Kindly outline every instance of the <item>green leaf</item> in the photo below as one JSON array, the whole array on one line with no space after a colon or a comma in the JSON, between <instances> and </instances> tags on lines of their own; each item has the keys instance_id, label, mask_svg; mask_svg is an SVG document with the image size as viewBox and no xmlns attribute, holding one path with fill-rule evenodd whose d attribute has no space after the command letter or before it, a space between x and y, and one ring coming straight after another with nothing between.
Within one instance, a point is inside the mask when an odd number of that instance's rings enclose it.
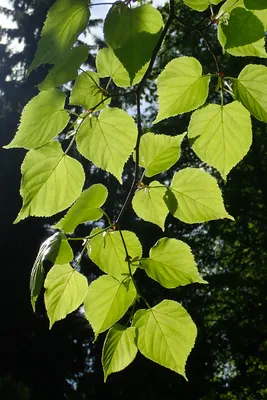
<instances>
[{"instance_id":1,"label":"green leaf","mask_svg":"<svg viewBox=\"0 0 267 400\"><path fill-rule=\"evenodd\" d=\"M30 277L30 290L31 302L34 313L35 311L35 304L37 299L39 295L43 284L44 278L44 270L43 263L45 259L50 259L52 253L57 252L59 248L62 238L61 233L57 232L42 243L39 250L32 269Z\"/></svg>"},{"instance_id":2,"label":"green leaf","mask_svg":"<svg viewBox=\"0 0 267 400\"><path fill-rule=\"evenodd\" d=\"M210 175L208 173L196 168L186 168L181 170L174 175L170 188L176 199L179 207L174 210L170 210L175 217L186 223L197 223L224 218L234 219L225 210L222 197L221 192L215 179Z\"/></svg>"},{"instance_id":3,"label":"green leaf","mask_svg":"<svg viewBox=\"0 0 267 400\"><path fill-rule=\"evenodd\" d=\"M82 33L86 28L90 14L88 4L88 0L57 0L49 10L47 16L44 26L41 33L41 39L40 39L35 57L29 69L29 73L35 68L42 64L48 63L51 64L55 64L62 61L62 59L70 49L77 39L80 33Z\"/></svg>"},{"instance_id":4,"label":"green leaf","mask_svg":"<svg viewBox=\"0 0 267 400\"><path fill-rule=\"evenodd\" d=\"M168 208L164 199L166 192L166 188L157 181L152 181L150 185L136 191L132 201L132 205L135 212L138 216L144 220L157 224L163 231L166 217L169 212Z\"/></svg>"},{"instance_id":5,"label":"green leaf","mask_svg":"<svg viewBox=\"0 0 267 400\"><path fill-rule=\"evenodd\" d=\"M208 282L202 279L198 272L194 258L190 248L187 244L179 240L166 238L162 238L150 249L149 258L141 260L141 262L148 276L158 282L163 286L167 288L174 288L196 282L201 283L206 283Z\"/></svg>"},{"instance_id":6,"label":"green leaf","mask_svg":"<svg viewBox=\"0 0 267 400\"><path fill-rule=\"evenodd\" d=\"M156 123L166 118L194 110L199 107L205 102L208 95L208 89L210 78L209 76L202 76L202 67L198 60L192 57L179 57L181 58L176 58L169 62L160 74L158 78L159 113L154 123Z\"/></svg>"},{"instance_id":7,"label":"green leaf","mask_svg":"<svg viewBox=\"0 0 267 400\"><path fill-rule=\"evenodd\" d=\"M74 257L74 255L71 247L67 239L62 238L57 256L55 260L55 264L60 264L58 265L65 264L66 264L72 261Z\"/></svg>"},{"instance_id":8,"label":"green leaf","mask_svg":"<svg viewBox=\"0 0 267 400\"><path fill-rule=\"evenodd\" d=\"M160 12L155 8L149 4L142 5L139 7L132 8L122 2L116 2L109 11L105 20L104 27L104 34L106 42L114 51L115 54L129 73L131 83L139 70L150 60L152 53L159 38L163 27L163 21Z\"/></svg>"},{"instance_id":9,"label":"green leaf","mask_svg":"<svg viewBox=\"0 0 267 400\"><path fill-rule=\"evenodd\" d=\"M63 265L54 265L47 275L44 285L45 289L45 304L50 323L50 330L54 323L59 320L64 319L66 315L76 310L82 303L86 295L88 289L88 285L86 277L79 273L68 264Z\"/></svg>"},{"instance_id":10,"label":"green leaf","mask_svg":"<svg viewBox=\"0 0 267 400\"><path fill-rule=\"evenodd\" d=\"M91 239L88 245L88 254L90 259L104 272L111 275L115 278L120 279L129 273L129 269L123 244L119 231L106 232L106 231L97 235ZM137 237L133 232L121 230L129 255L133 259L142 257L142 247ZM101 232L101 228L97 228L92 231L91 235ZM139 264L137 262L135 266L132 262L132 272L133 274Z\"/></svg>"},{"instance_id":11,"label":"green leaf","mask_svg":"<svg viewBox=\"0 0 267 400\"><path fill-rule=\"evenodd\" d=\"M32 149L40 147L47 143L58 135L67 126L69 119L69 114L63 109L65 103L66 95L57 89L53 89L48 91L42 92L30 100L25 107L21 116L20 125L16 134L16 135L9 145L4 146L6 149L19 147L23 147L27 149Z\"/></svg>"},{"instance_id":12,"label":"green leaf","mask_svg":"<svg viewBox=\"0 0 267 400\"><path fill-rule=\"evenodd\" d=\"M252 142L252 130L250 114L239 102L235 101L223 107L215 104L211 104L201 109L196 111L192 114L188 130L188 136L193 142L192 148L202 161L206 162L217 169L224 179L233 167L247 154Z\"/></svg>"},{"instance_id":13,"label":"green leaf","mask_svg":"<svg viewBox=\"0 0 267 400\"><path fill-rule=\"evenodd\" d=\"M67 82L74 80L77 76L78 69L87 58L88 56L88 45L81 45L74 48L60 61L50 70L46 77L38 86L39 90L47 90L62 85Z\"/></svg>"},{"instance_id":14,"label":"green leaf","mask_svg":"<svg viewBox=\"0 0 267 400\"><path fill-rule=\"evenodd\" d=\"M227 24L222 24L222 30L226 37L225 49L227 49L245 45L250 44L259 40L264 37L265 33L263 25L259 18L254 15L251 11L248 11L241 7L237 7L231 11L230 17Z\"/></svg>"},{"instance_id":15,"label":"green leaf","mask_svg":"<svg viewBox=\"0 0 267 400\"><path fill-rule=\"evenodd\" d=\"M258 10L267 9L267 4L266 0L244 0L244 4L247 9L256 10Z\"/></svg>"},{"instance_id":16,"label":"green leaf","mask_svg":"<svg viewBox=\"0 0 267 400\"><path fill-rule=\"evenodd\" d=\"M79 75L76 80L70 96L70 104L78 105L83 106L86 110L93 109L96 111L106 107L110 102L110 98L104 101L108 94L99 86L99 78L96 72L87 71ZM100 105L95 108L98 104Z\"/></svg>"},{"instance_id":17,"label":"green leaf","mask_svg":"<svg viewBox=\"0 0 267 400\"><path fill-rule=\"evenodd\" d=\"M132 280L128 280L128 282L121 282L108 275L104 275L90 283L84 303L85 313L86 317L92 326L95 336L95 341L100 333L103 332L109 328L121 318L126 312L133 302L137 294Z\"/></svg>"},{"instance_id":18,"label":"green leaf","mask_svg":"<svg viewBox=\"0 0 267 400\"><path fill-rule=\"evenodd\" d=\"M189 7L200 12L201 12L207 9L210 5L210 4L214 4L216 5L220 3L222 1L220 0L183 0L184 3Z\"/></svg>"},{"instance_id":19,"label":"green leaf","mask_svg":"<svg viewBox=\"0 0 267 400\"><path fill-rule=\"evenodd\" d=\"M131 81L129 75L127 71L119 60L115 55L111 48L105 48L99 50L96 57L96 61L97 71L100 78L111 77L116 85L120 87L127 87L138 84L141 80L148 67L148 63L146 63L136 74L131 84Z\"/></svg>"},{"instance_id":20,"label":"green leaf","mask_svg":"<svg viewBox=\"0 0 267 400\"><path fill-rule=\"evenodd\" d=\"M80 224L88 221L92 221L97 220L102 217L103 214L100 208L106 200L108 192L105 186L100 184L93 185L83 192L80 196L68 211L66 215L55 225L52 227L55 229L59 229L66 233L70 234L74 232L75 228Z\"/></svg>"},{"instance_id":21,"label":"green leaf","mask_svg":"<svg viewBox=\"0 0 267 400\"><path fill-rule=\"evenodd\" d=\"M136 328L131 327L127 329L119 324L115 324L109 331L107 335L103 346L102 357L102 363L104 374L104 381L106 382L108 376L112 373L118 372L124 369L133 361L136 356L138 350L136 344Z\"/></svg>"},{"instance_id":22,"label":"green leaf","mask_svg":"<svg viewBox=\"0 0 267 400\"><path fill-rule=\"evenodd\" d=\"M137 342L138 348L143 355L149 359L180 374L186 378L185 371L185 365L188 357L194 345L197 334L197 329L189 314L179 303L171 300L164 300L154 307L148 310L140 310L135 314L132 325L138 329Z\"/></svg>"},{"instance_id":23,"label":"green leaf","mask_svg":"<svg viewBox=\"0 0 267 400\"><path fill-rule=\"evenodd\" d=\"M133 151L136 143L137 135L137 129L133 118L123 111L117 108L106 108L100 113L98 117L94 116L85 119L78 130L76 139L78 151L86 158L93 162L96 166L105 170L111 173L122 183L121 176L124 165Z\"/></svg>"},{"instance_id":24,"label":"green leaf","mask_svg":"<svg viewBox=\"0 0 267 400\"><path fill-rule=\"evenodd\" d=\"M22 164L22 179L20 192L23 199L23 206L14 224L29 216L50 216L59 212L70 206L77 198L80 194L84 183L85 177L82 165L76 160L64 154L59 143L54 141L36 150L32 150L28 152Z\"/></svg>"},{"instance_id":25,"label":"green leaf","mask_svg":"<svg viewBox=\"0 0 267 400\"><path fill-rule=\"evenodd\" d=\"M251 64L246 66L240 73L237 79L235 80L234 91L236 99L242 102L246 108L250 111L252 115L261 121L267 122L267 67L262 65L255 65Z\"/></svg>"},{"instance_id":26,"label":"green leaf","mask_svg":"<svg viewBox=\"0 0 267 400\"><path fill-rule=\"evenodd\" d=\"M177 162L180 157L181 143L186 134L187 133L177 136L171 136L155 134L150 132L145 134L141 138L139 152L139 165L146 169L145 174L148 178L152 176L167 170L173 165Z\"/></svg>"}]
</instances>

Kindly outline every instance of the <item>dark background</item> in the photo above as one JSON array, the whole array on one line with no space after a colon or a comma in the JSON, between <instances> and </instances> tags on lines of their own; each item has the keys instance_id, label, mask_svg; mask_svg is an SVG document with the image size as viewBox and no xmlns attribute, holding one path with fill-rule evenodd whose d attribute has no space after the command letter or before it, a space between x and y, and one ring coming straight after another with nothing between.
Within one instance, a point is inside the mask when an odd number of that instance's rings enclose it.
<instances>
[{"instance_id":1,"label":"dark background","mask_svg":"<svg viewBox=\"0 0 267 400\"><path fill-rule=\"evenodd\" d=\"M147 279L140 270L137 275L143 292L152 305L165 298L176 299L186 307L198 327L198 338L187 364L188 383L178 375L151 362L140 355L125 371L110 376L104 385L101 363L101 351L104 334L93 344L92 329L79 311L72 314L49 330L42 297L38 301L36 314L32 312L29 293L29 275L40 245L51 233L47 227L58 219L30 218L16 225L12 224L21 206L19 191L21 163L25 154L24 149L1 150L0 162L1 202L1 228L0 349L0 398L9 400L96 399L104 396L115 398L208 400L219 399L254 400L267 399L267 323L266 319L267 243L266 125L253 120L254 139L250 152L230 174L226 185L221 182L217 172L213 171L221 186L228 212L235 217L235 221L216 221L202 225L186 225L168 216L166 224L166 236L179 238L191 245L201 273L209 281L209 285L191 285L170 291ZM40 32L47 10L54 1L31 0L12 0L13 9L10 13L19 28L3 30L10 40L15 38L24 39L25 47L22 53L13 54L7 45L0 45L0 128L1 148L13 138L23 106L37 93L35 86L45 75L48 67L40 67L26 78L26 71L33 58L37 42L36 32ZM155 75L172 58L177 56L177 49L182 54L197 57L203 65L204 72L212 72L216 70L211 56L196 32L174 24L158 60ZM103 182L111 192L105 209L115 217L129 187L121 189L113 178L97 169L88 179L87 186L95 182ZM129 209L122 222L122 227L134 230L142 242L145 254L161 235L160 229L149 223L137 221ZM236 76L247 62L267 64L262 60L222 56L216 38L216 31L213 26L206 34L209 39L226 75ZM186 116L172 118L156 126L156 132L178 134L185 131L190 117ZM160 179L169 178L176 169L191 165L199 166L199 162L185 140L181 160L167 173L161 175ZM155 113L155 91L152 83L148 83L146 100L148 110L143 124L148 127ZM81 267L90 281L100 272L85 257ZM184 8L180 15L184 20L197 23L203 17ZM92 54L96 48L91 47L88 63L94 69ZM131 161L126 165L125 174L131 174L132 166ZM90 164L81 158L86 171L90 172ZM88 234L88 227L80 227L80 234ZM212 94L210 100L215 101L217 94Z\"/></svg>"}]
</instances>

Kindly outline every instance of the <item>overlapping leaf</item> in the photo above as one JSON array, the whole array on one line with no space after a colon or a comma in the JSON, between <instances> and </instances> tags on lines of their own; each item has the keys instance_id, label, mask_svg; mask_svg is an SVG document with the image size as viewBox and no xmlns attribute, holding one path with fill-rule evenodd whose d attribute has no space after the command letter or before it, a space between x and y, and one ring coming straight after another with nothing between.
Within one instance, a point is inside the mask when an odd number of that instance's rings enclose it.
<instances>
[{"instance_id":1,"label":"overlapping leaf","mask_svg":"<svg viewBox=\"0 0 267 400\"><path fill-rule=\"evenodd\" d=\"M266 0L244 0L244 4L247 9L256 10L258 10L267 9L267 4Z\"/></svg>"},{"instance_id":2,"label":"overlapping leaf","mask_svg":"<svg viewBox=\"0 0 267 400\"><path fill-rule=\"evenodd\" d=\"M85 314L91 325L95 334L95 339L98 337L99 333L103 332L109 328L123 316L133 302L137 294L132 280L128 280L124 282L121 282L108 275L104 275L91 283L84 301Z\"/></svg>"},{"instance_id":3,"label":"overlapping leaf","mask_svg":"<svg viewBox=\"0 0 267 400\"><path fill-rule=\"evenodd\" d=\"M215 179L210 175L208 173L196 168L186 168L176 173L173 178L170 189L175 197L176 201L169 204L170 212L177 218L186 223L197 223L224 218L234 219L225 210L222 197L221 192Z\"/></svg>"},{"instance_id":4,"label":"overlapping leaf","mask_svg":"<svg viewBox=\"0 0 267 400\"><path fill-rule=\"evenodd\" d=\"M132 117L122 110L115 108L106 108L100 113L99 117L86 118L79 128L76 139L78 151L86 158L92 161L97 166L111 173L122 183L121 176L124 165L133 151L136 143L137 133L137 129L134 121Z\"/></svg>"},{"instance_id":5,"label":"overlapping leaf","mask_svg":"<svg viewBox=\"0 0 267 400\"><path fill-rule=\"evenodd\" d=\"M255 42L261 39L265 34L263 25L259 18L251 12L241 7L237 7L231 11L230 17L227 24L222 25L223 31L226 37L225 49L228 49L241 46L247 45Z\"/></svg>"},{"instance_id":6,"label":"overlapping leaf","mask_svg":"<svg viewBox=\"0 0 267 400\"><path fill-rule=\"evenodd\" d=\"M223 107L215 104L211 104L199 110L195 111L192 115L188 130L188 136L193 142L192 147L195 152L203 161L216 168L221 174L224 179L232 168L247 154L252 142L252 130L250 117L249 113L239 102L235 101Z\"/></svg>"},{"instance_id":7,"label":"overlapping leaf","mask_svg":"<svg viewBox=\"0 0 267 400\"><path fill-rule=\"evenodd\" d=\"M149 258L145 259L142 259L142 264L148 276L158 282L163 286L167 288L174 288L178 286L183 286L188 284L197 282L200 283L208 283L202 279L198 272L194 258L190 248L187 244L179 240L166 238L162 238L150 249Z\"/></svg>"},{"instance_id":8,"label":"overlapping leaf","mask_svg":"<svg viewBox=\"0 0 267 400\"><path fill-rule=\"evenodd\" d=\"M165 300L149 310L139 310L135 315L133 321L133 326L137 328L138 332L137 339L137 347L143 355L153 361L178 373L186 378L185 369L186 360L194 345L197 333L197 328L189 315L183 307L177 302L170 300Z\"/></svg>"},{"instance_id":9,"label":"overlapping leaf","mask_svg":"<svg viewBox=\"0 0 267 400\"><path fill-rule=\"evenodd\" d=\"M222 1L220 0L183 0L184 3L189 7L200 12L201 12L207 9L211 4L215 4L216 5L220 3Z\"/></svg>"},{"instance_id":10,"label":"overlapping leaf","mask_svg":"<svg viewBox=\"0 0 267 400\"><path fill-rule=\"evenodd\" d=\"M127 87L139 83L143 76L148 66L147 62L136 74L132 82L132 84L129 75L127 71L119 60L116 56L111 48L105 48L98 51L96 58L96 63L98 74L100 78L111 77L116 85L120 87Z\"/></svg>"},{"instance_id":11,"label":"overlapping leaf","mask_svg":"<svg viewBox=\"0 0 267 400\"><path fill-rule=\"evenodd\" d=\"M173 165L177 162L180 156L181 147L181 143L186 133L178 136L157 135L151 132L144 134L141 138L139 152L139 165L145 168L145 176L150 177L159 173L167 170Z\"/></svg>"},{"instance_id":12,"label":"overlapping leaf","mask_svg":"<svg viewBox=\"0 0 267 400\"><path fill-rule=\"evenodd\" d=\"M106 337L103 348L102 355L102 364L104 372L104 381L106 382L107 378L111 373L118 372L126 368L134 359L136 355L138 350L136 344L136 328L131 327L127 329L119 324L115 324L109 331Z\"/></svg>"},{"instance_id":13,"label":"overlapping leaf","mask_svg":"<svg viewBox=\"0 0 267 400\"><path fill-rule=\"evenodd\" d=\"M70 104L78 105L83 106L86 110L93 109L96 111L100 110L106 107L110 102L110 98L104 99L107 97L107 93L99 86L99 78L96 72L87 71L79 75L76 80L70 96Z\"/></svg>"},{"instance_id":14,"label":"overlapping leaf","mask_svg":"<svg viewBox=\"0 0 267 400\"><path fill-rule=\"evenodd\" d=\"M192 57L179 57L181 58L176 58L169 62L162 72L160 74L158 78L159 111L156 120L153 122L156 123L166 118L194 110L199 107L205 102L208 95L208 89L210 78L209 76L202 76L202 67L198 60Z\"/></svg>"},{"instance_id":15,"label":"overlapping leaf","mask_svg":"<svg viewBox=\"0 0 267 400\"><path fill-rule=\"evenodd\" d=\"M18 147L23 147L27 149L35 149L47 143L59 134L67 126L69 119L69 114L63 109L65 103L66 95L57 89L52 89L38 94L29 101L25 107L21 116L19 128L14 138L11 143L3 147L7 149Z\"/></svg>"},{"instance_id":16,"label":"overlapping leaf","mask_svg":"<svg viewBox=\"0 0 267 400\"><path fill-rule=\"evenodd\" d=\"M112 6L105 20L104 27L104 34L106 42L114 51L114 52L128 72L131 84L136 74L150 59L155 46L160 36L163 26L163 21L160 12L149 4L145 4L141 6L133 8L124 3L119 1Z\"/></svg>"},{"instance_id":17,"label":"overlapping leaf","mask_svg":"<svg viewBox=\"0 0 267 400\"><path fill-rule=\"evenodd\" d=\"M115 278L120 279L124 276L129 273L129 268L128 263L126 260L125 248L124 248L120 233L119 231L114 231L110 232L104 232L97 235L91 239L88 245L88 254L91 260L103 271L111 275ZM132 232L123 230L122 233L127 249L129 255L132 259L142 257L142 247L136 235ZM95 235L96 233L101 232L101 229L97 228L92 231L91 235ZM132 272L134 273L138 264L132 265Z\"/></svg>"},{"instance_id":18,"label":"overlapping leaf","mask_svg":"<svg viewBox=\"0 0 267 400\"><path fill-rule=\"evenodd\" d=\"M49 10L47 16L44 26L41 33L41 39L40 39L35 57L30 67L29 72L40 65L45 63L54 64L62 61L62 57L64 57L78 38L79 34L83 32L87 25L90 14L87 0L57 0Z\"/></svg>"},{"instance_id":19,"label":"overlapping leaf","mask_svg":"<svg viewBox=\"0 0 267 400\"><path fill-rule=\"evenodd\" d=\"M89 221L97 220L102 217L103 214L100 208L106 200L108 192L105 186L101 184L95 184L90 187L81 194L81 195L72 206L67 213L54 227L55 229L59 229L66 233L73 233L76 227L80 224Z\"/></svg>"},{"instance_id":20,"label":"overlapping leaf","mask_svg":"<svg viewBox=\"0 0 267 400\"><path fill-rule=\"evenodd\" d=\"M84 183L85 177L82 165L76 160L64 154L58 142L52 142L36 150L32 150L28 152L22 164L22 180L20 192L23 199L23 206L15 222L16 223L29 216L50 216L59 212L70 206L76 200L80 194Z\"/></svg>"},{"instance_id":21,"label":"overlapping leaf","mask_svg":"<svg viewBox=\"0 0 267 400\"><path fill-rule=\"evenodd\" d=\"M68 264L63 265L54 265L47 275L44 285L45 289L45 304L50 323L50 329L56 321L63 319L70 313L77 309L82 303L86 295L88 289L88 285L86 277L79 273Z\"/></svg>"},{"instance_id":22,"label":"overlapping leaf","mask_svg":"<svg viewBox=\"0 0 267 400\"><path fill-rule=\"evenodd\" d=\"M234 92L237 99L240 100L251 113L252 115L261 121L267 122L267 67L262 65L255 65L251 64L246 66L240 73L238 77L235 81Z\"/></svg>"},{"instance_id":23,"label":"overlapping leaf","mask_svg":"<svg viewBox=\"0 0 267 400\"><path fill-rule=\"evenodd\" d=\"M162 230L164 230L164 225L166 217L169 212L168 208L164 199L166 192L166 188L157 181L152 181L150 185L140 189L136 191L132 201L132 205L134 210L139 217L146 221L154 223L161 227Z\"/></svg>"},{"instance_id":24,"label":"overlapping leaf","mask_svg":"<svg viewBox=\"0 0 267 400\"><path fill-rule=\"evenodd\" d=\"M81 65L88 57L88 45L79 45L71 50L69 53L50 70L46 77L38 86L39 90L47 90L61 85L65 83L73 80L76 78L78 69Z\"/></svg>"}]
</instances>

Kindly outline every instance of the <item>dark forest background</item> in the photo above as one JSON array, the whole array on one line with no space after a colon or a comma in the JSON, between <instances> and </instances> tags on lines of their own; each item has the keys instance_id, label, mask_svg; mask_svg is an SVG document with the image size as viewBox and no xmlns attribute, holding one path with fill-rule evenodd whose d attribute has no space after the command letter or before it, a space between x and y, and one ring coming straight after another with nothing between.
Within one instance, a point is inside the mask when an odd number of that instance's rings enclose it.
<instances>
[{"instance_id":1,"label":"dark forest background","mask_svg":"<svg viewBox=\"0 0 267 400\"><path fill-rule=\"evenodd\" d=\"M0 398L6 400L87 400L105 397L111 399L134 398L138 399L203 400L256 400L267 399L267 320L266 316L267 290L267 132L265 124L253 120L254 139L250 152L230 174L226 186L220 179L217 173L213 171L221 186L228 212L235 217L235 222L217 221L200 225L186 225L169 216L166 223L166 235L184 240L191 246L203 277L209 281L209 285L195 284L169 291L152 282L139 272L142 290L152 305L165 297L179 300L188 310L198 327L198 338L187 364L188 383L178 375L151 362L140 355L125 371L110 376L104 385L101 364L101 351L104 334L93 344L92 330L80 311L72 314L49 330L42 298L38 300L37 313L32 313L29 291L29 275L40 245L51 233L48 226L57 219L28 219L16 225L12 224L21 206L19 191L20 179L20 165L25 154L25 150L3 150L2 146L8 143L14 135L23 106L37 93L36 85L45 77L48 67L40 67L27 77L26 71L34 56L39 34L52 0L11 0L12 11L0 7L0 11L10 16L18 24L16 29L0 29L8 38L7 45L0 44L0 130L1 152L0 160L1 204L1 276L0 299ZM158 58L155 76L170 59L180 54L194 56L200 60L206 72L215 72L213 58L196 31L174 25ZM86 186L102 181L111 191L106 208L110 215L116 214L128 188L120 188L114 179L102 171L90 169L90 163L83 160L86 173L91 173ZM160 229L149 223L137 221L130 209L122 222L122 227L135 230L146 252L162 235ZM237 58L222 55L216 37L216 27L212 27L206 33L226 75L236 76L247 62L267 64L265 60ZM186 114L156 125L156 132L178 134L185 131L190 116ZM162 180L182 166L200 165L189 146L185 140L181 160L167 173L161 175ZM154 83L148 82L146 90L147 111L143 124L148 128L156 110ZM100 272L86 257L81 268L90 281ZM185 21L198 23L203 16L183 8L180 16ZM25 46L21 53L11 53L9 43L16 38L24 40ZM87 64L94 70L93 55L97 47L103 45L100 39L90 49ZM131 174L132 163L128 162L124 174ZM81 234L87 234L91 227L80 227Z\"/></svg>"}]
</instances>

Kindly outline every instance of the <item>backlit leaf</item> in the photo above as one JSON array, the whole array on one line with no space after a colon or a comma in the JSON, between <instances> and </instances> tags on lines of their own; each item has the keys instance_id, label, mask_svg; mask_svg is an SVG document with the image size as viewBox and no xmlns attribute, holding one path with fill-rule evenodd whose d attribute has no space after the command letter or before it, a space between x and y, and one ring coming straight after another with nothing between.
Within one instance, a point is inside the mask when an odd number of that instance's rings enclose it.
<instances>
[{"instance_id":1,"label":"backlit leaf","mask_svg":"<svg viewBox=\"0 0 267 400\"><path fill-rule=\"evenodd\" d=\"M90 239L88 246L88 253L89 257L101 270L117 279L121 279L125 274L129 274L128 262L126 260L126 255L122 240L119 231L114 231L110 232L104 232ZM122 233L129 255L133 259L142 257L142 247L136 235L132 232L123 230ZM134 264L136 265L131 264L132 274L136 270L138 263ZM91 232L91 235L95 234L101 231L101 229L97 228Z\"/></svg>"},{"instance_id":2,"label":"backlit leaf","mask_svg":"<svg viewBox=\"0 0 267 400\"><path fill-rule=\"evenodd\" d=\"M199 223L212 220L224 218L234 219L225 210L222 197L221 192L215 179L210 175L208 173L196 168L186 168L181 170L174 175L170 188L177 201L178 207L169 210L175 217L186 223Z\"/></svg>"},{"instance_id":3,"label":"backlit leaf","mask_svg":"<svg viewBox=\"0 0 267 400\"><path fill-rule=\"evenodd\" d=\"M192 57L179 57L181 58L176 58L169 62L159 76L158 81L159 111L154 124L166 118L194 110L199 107L205 102L208 95L208 89L210 78L209 76L202 76L202 67L198 60Z\"/></svg>"},{"instance_id":4,"label":"backlit leaf","mask_svg":"<svg viewBox=\"0 0 267 400\"><path fill-rule=\"evenodd\" d=\"M70 96L70 104L80 105L86 109L86 110L93 109L97 111L107 106L110 102L110 98L103 100L108 96L105 92L99 85L99 78L96 72L87 71L79 75L76 80Z\"/></svg>"},{"instance_id":5,"label":"backlit leaf","mask_svg":"<svg viewBox=\"0 0 267 400\"><path fill-rule=\"evenodd\" d=\"M240 73L238 77L235 81L234 92L237 100L241 101L250 112L255 117L261 121L267 122L267 67L262 65L256 65L250 64L245 67Z\"/></svg>"},{"instance_id":6,"label":"backlit leaf","mask_svg":"<svg viewBox=\"0 0 267 400\"><path fill-rule=\"evenodd\" d=\"M167 288L174 288L178 286L183 286L188 284L197 282L200 283L208 283L202 279L198 272L194 258L190 248L187 244L179 240L166 238L162 238L150 249L149 258L141 260L141 262L148 276L158 282L163 286Z\"/></svg>"},{"instance_id":7,"label":"backlit leaf","mask_svg":"<svg viewBox=\"0 0 267 400\"><path fill-rule=\"evenodd\" d=\"M94 116L91 118L86 118L79 128L76 139L78 151L86 158L93 162L96 166L105 170L111 173L122 183L121 177L123 168L126 162L133 151L136 143L137 133L137 129L133 118L124 111L117 108L106 108L100 113L98 117Z\"/></svg>"},{"instance_id":8,"label":"backlit leaf","mask_svg":"<svg viewBox=\"0 0 267 400\"><path fill-rule=\"evenodd\" d=\"M79 45L71 50L69 53L50 70L46 77L38 86L39 90L47 90L61 85L65 83L73 80L76 78L78 69L81 65L88 57L88 45Z\"/></svg>"},{"instance_id":9,"label":"backlit leaf","mask_svg":"<svg viewBox=\"0 0 267 400\"><path fill-rule=\"evenodd\" d=\"M150 59L155 46L160 36L163 26L163 21L160 12L150 4L146 4L133 8L122 2L116 2L109 11L105 20L104 27L104 34L106 42L114 51L114 52L128 72L132 83L136 74Z\"/></svg>"},{"instance_id":10,"label":"backlit leaf","mask_svg":"<svg viewBox=\"0 0 267 400\"><path fill-rule=\"evenodd\" d=\"M129 74L122 64L116 56L111 48L105 48L98 51L96 58L96 63L98 74L100 78L111 77L116 85L120 87L127 87L139 83L147 69L149 63L146 63L136 74L131 84Z\"/></svg>"},{"instance_id":11,"label":"backlit leaf","mask_svg":"<svg viewBox=\"0 0 267 400\"><path fill-rule=\"evenodd\" d=\"M108 275L104 275L90 283L84 303L85 313L86 317L92 326L95 335L95 339L97 339L98 335L108 329L124 315L133 302L137 294L132 280L121 282Z\"/></svg>"},{"instance_id":12,"label":"backlit leaf","mask_svg":"<svg viewBox=\"0 0 267 400\"><path fill-rule=\"evenodd\" d=\"M36 150L32 150L28 152L22 164L22 180L20 192L23 199L23 206L15 222L16 223L29 216L50 216L59 212L70 206L77 198L80 194L84 183L85 177L82 165L76 160L64 154L59 143L54 141Z\"/></svg>"},{"instance_id":13,"label":"backlit leaf","mask_svg":"<svg viewBox=\"0 0 267 400\"><path fill-rule=\"evenodd\" d=\"M221 174L224 179L232 168L247 154L252 142L252 131L250 114L239 102L235 101L222 107L215 104L211 104L199 110L195 111L192 115L188 130L188 136L193 142L192 147L194 151L199 157L203 161L216 168Z\"/></svg>"},{"instance_id":14,"label":"backlit leaf","mask_svg":"<svg viewBox=\"0 0 267 400\"><path fill-rule=\"evenodd\" d=\"M266 0L244 0L244 4L247 9L256 10L258 10L267 9L267 4Z\"/></svg>"},{"instance_id":15,"label":"backlit leaf","mask_svg":"<svg viewBox=\"0 0 267 400\"><path fill-rule=\"evenodd\" d=\"M136 344L136 328L131 327L129 328L125 328L119 324L115 324L109 331L107 335L103 346L102 357L102 364L104 372L104 381L106 382L107 378L111 373L118 372L126 368L134 359L136 355L138 350Z\"/></svg>"},{"instance_id":16,"label":"backlit leaf","mask_svg":"<svg viewBox=\"0 0 267 400\"><path fill-rule=\"evenodd\" d=\"M29 72L40 65L46 63L51 64L55 64L62 61L62 59L70 49L77 39L80 33L84 31L87 25L90 14L88 4L88 0L57 0L49 10L47 16L44 26L41 33L41 39L40 39L35 57L30 67Z\"/></svg>"},{"instance_id":17,"label":"backlit leaf","mask_svg":"<svg viewBox=\"0 0 267 400\"><path fill-rule=\"evenodd\" d=\"M139 165L145 168L145 176L150 177L164 171L166 171L173 165L177 162L180 156L181 143L186 133L178 136L172 136L162 135L151 133L147 133L142 135L140 144L139 153Z\"/></svg>"},{"instance_id":18,"label":"backlit leaf","mask_svg":"<svg viewBox=\"0 0 267 400\"><path fill-rule=\"evenodd\" d=\"M76 227L80 224L89 221L97 220L102 217L103 214L100 208L106 200L108 192L105 186L101 184L95 184L90 187L84 191L72 206L67 213L53 228L61 230L66 233L73 233Z\"/></svg>"},{"instance_id":19,"label":"backlit leaf","mask_svg":"<svg viewBox=\"0 0 267 400\"><path fill-rule=\"evenodd\" d=\"M169 211L164 198L166 192L166 188L157 181L152 181L150 185L136 191L132 201L132 205L134 210L139 217L146 221L154 223L161 227L162 230L164 230L164 226L165 220Z\"/></svg>"},{"instance_id":20,"label":"backlit leaf","mask_svg":"<svg viewBox=\"0 0 267 400\"><path fill-rule=\"evenodd\" d=\"M86 295L88 289L88 285L86 277L79 273L68 264L63 265L54 265L47 275L44 285L46 290L45 293L45 304L50 323L50 329L56 321L63 319L70 313L76 310L82 303Z\"/></svg>"},{"instance_id":21,"label":"backlit leaf","mask_svg":"<svg viewBox=\"0 0 267 400\"><path fill-rule=\"evenodd\" d=\"M22 113L18 130L14 138L11 143L3 147L7 149L18 147L23 147L27 149L34 149L42 146L50 141L58 135L67 126L69 119L69 114L63 109L65 103L66 95L57 89L52 89L38 94L29 101L25 107Z\"/></svg>"},{"instance_id":22,"label":"backlit leaf","mask_svg":"<svg viewBox=\"0 0 267 400\"><path fill-rule=\"evenodd\" d=\"M183 0L184 3L189 7L200 12L201 12L207 9L210 5L211 4L218 4L222 1L220 0Z\"/></svg>"},{"instance_id":23,"label":"backlit leaf","mask_svg":"<svg viewBox=\"0 0 267 400\"><path fill-rule=\"evenodd\" d=\"M250 11L248 11L241 7L237 7L231 11L230 17L227 24L223 24L222 27L224 33L226 37L226 41L225 48L227 49L235 47L247 45L257 41L261 39L265 34L263 25L259 18Z\"/></svg>"},{"instance_id":24,"label":"backlit leaf","mask_svg":"<svg viewBox=\"0 0 267 400\"><path fill-rule=\"evenodd\" d=\"M170 300L164 300L154 307L148 310L140 310L136 312L133 321L133 326L137 328L138 332L137 339L137 347L144 356L153 361L178 373L186 378L185 369L186 361L194 345L197 334L197 328L186 310L177 302Z\"/></svg>"}]
</instances>

